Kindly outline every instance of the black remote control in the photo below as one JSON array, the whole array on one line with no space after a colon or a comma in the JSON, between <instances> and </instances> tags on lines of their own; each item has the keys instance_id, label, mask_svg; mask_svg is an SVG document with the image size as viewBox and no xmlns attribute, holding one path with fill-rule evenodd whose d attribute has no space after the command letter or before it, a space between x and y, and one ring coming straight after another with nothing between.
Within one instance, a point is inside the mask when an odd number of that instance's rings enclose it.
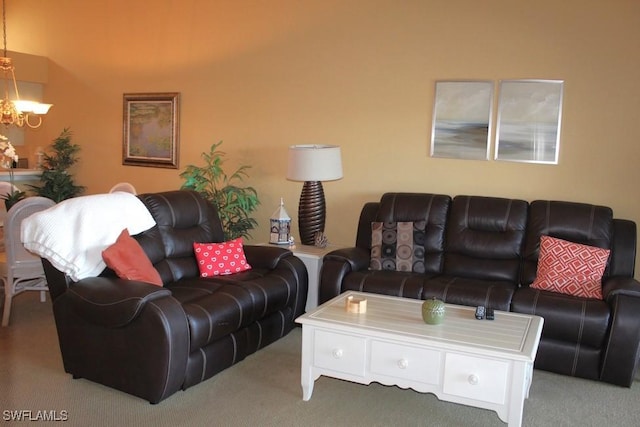
<instances>
[{"instance_id":1,"label":"black remote control","mask_svg":"<svg viewBox=\"0 0 640 427\"><path fill-rule=\"evenodd\" d=\"M494 309L492 308L487 308L486 311L486 319L489 320L494 320Z\"/></svg>"},{"instance_id":2,"label":"black remote control","mask_svg":"<svg viewBox=\"0 0 640 427\"><path fill-rule=\"evenodd\" d=\"M477 306L475 313L475 315L476 319L480 320L484 319L485 315L485 307L483 306Z\"/></svg>"}]
</instances>

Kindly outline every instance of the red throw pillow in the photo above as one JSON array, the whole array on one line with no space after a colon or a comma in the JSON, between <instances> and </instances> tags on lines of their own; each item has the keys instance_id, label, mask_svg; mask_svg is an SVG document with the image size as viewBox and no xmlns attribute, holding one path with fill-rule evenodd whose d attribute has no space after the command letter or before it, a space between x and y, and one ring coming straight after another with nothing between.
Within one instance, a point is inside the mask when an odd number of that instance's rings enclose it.
<instances>
[{"instance_id":1,"label":"red throw pillow","mask_svg":"<svg viewBox=\"0 0 640 427\"><path fill-rule=\"evenodd\" d=\"M601 282L606 266L610 251L605 249L579 244L547 236L541 236L539 257L536 277L531 287L537 289L546 290L581 297L603 299Z\"/></svg>"},{"instance_id":2,"label":"red throw pillow","mask_svg":"<svg viewBox=\"0 0 640 427\"><path fill-rule=\"evenodd\" d=\"M110 268L121 278L131 280L136 280L145 282L160 286L164 286L162 280L159 274L138 242L130 236L128 230L124 229L119 236L114 244L109 247L102 252L103 259L109 268Z\"/></svg>"},{"instance_id":3,"label":"red throw pillow","mask_svg":"<svg viewBox=\"0 0 640 427\"><path fill-rule=\"evenodd\" d=\"M248 263L244 251L242 238L238 238L227 242L217 243L193 243L194 251L198 264L201 277L209 277L219 275L227 275L251 269L251 267Z\"/></svg>"}]
</instances>

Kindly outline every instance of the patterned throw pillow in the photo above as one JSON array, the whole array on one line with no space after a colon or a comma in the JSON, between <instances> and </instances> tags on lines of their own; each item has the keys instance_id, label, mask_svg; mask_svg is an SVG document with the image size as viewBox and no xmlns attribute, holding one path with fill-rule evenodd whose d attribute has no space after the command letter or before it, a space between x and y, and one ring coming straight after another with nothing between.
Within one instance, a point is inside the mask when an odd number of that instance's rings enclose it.
<instances>
[{"instance_id":1,"label":"patterned throw pillow","mask_svg":"<svg viewBox=\"0 0 640 427\"><path fill-rule=\"evenodd\" d=\"M424 248L426 221L418 222L372 222L372 236L370 270L377 270L403 271L421 273L425 273L425 252Z\"/></svg>"},{"instance_id":2,"label":"patterned throw pillow","mask_svg":"<svg viewBox=\"0 0 640 427\"><path fill-rule=\"evenodd\" d=\"M198 264L201 277L210 277L220 275L227 275L240 272L251 269L251 267L248 263L244 251L242 237L225 242L219 243L193 243L194 251Z\"/></svg>"},{"instance_id":3,"label":"patterned throw pillow","mask_svg":"<svg viewBox=\"0 0 640 427\"><path fill-rule=\"evenodd\" d=\"M539 257L536 277L531 287L537 289L546 290L581 297L603 299L601 282L606 266L610 251L605 249L579 244L547 236L541 236Z\"/></svg>"}]
</instances>

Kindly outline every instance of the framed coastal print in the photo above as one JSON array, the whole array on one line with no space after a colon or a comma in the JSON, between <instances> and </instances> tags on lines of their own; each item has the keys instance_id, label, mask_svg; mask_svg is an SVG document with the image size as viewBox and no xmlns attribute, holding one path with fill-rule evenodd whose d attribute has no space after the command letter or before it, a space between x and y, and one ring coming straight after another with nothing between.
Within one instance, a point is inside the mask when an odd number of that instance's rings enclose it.
<instances>
[{"instance_id":1,"label":"framed coastal print","mask_svg":"<svg viewBox=\"0 0 640 427\"><path fill-rule=\"evenodd\" d=\"M178 169L179 125L179 93L132 93L124 94L123 111L123 165L144 166Z\"/></svg>"},{"instance_id":2,"label":"framed coastal print","mask_svg":"<svg viewBox=\"0 0 640 427\"><path fill-rule=\"evenodd\" d=\"M430 156L435 157L462 159L489 160L489 143L491 132L491 125L494 85L493 81L436 81L435 92Z\"/></svg>"},{"instance_id":3,"label":"framed coastal print","mask_svg":"<svg viewBox=\"0 0 640 427\"><path fill-rule=\"evenodd\" d=\"M521 162L554 164L558 164L563 90L563 81L557 80L502 80L500 84L500 88L498 108L498 119L496 133L496 147L495 160L501 160Z\"/></svg>"}]
</instances>

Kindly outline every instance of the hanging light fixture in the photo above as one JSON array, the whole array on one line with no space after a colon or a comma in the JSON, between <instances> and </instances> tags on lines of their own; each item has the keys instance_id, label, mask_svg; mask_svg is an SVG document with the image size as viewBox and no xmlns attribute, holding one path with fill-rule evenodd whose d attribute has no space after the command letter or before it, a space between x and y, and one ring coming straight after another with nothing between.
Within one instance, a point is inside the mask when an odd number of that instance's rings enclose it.
<instances>
[{"instance_id":1,"label":"hanging light fixture","mask_svg":"<svg viewBox=\"0 0 640 427\"><path fill-rule=\"evenodd\" d=\"M7 40L6 27L5 0L2 0L3 38L4 43L3 48L3 55L0 59L0 69L3 73L4 81L4 97L0 102L0 122L6 126L14 125L20 127L26 125L32 128L38 128L42 123L42 116L47 113L52 104L44 104L33 101L20 100L18 86L16 81L12 59L7 56ZM11 80L13 83L16 100L9 100L9 85ZM30 119L34 114L37 119L33 124Z\"/></svg>"}]
</instances>

